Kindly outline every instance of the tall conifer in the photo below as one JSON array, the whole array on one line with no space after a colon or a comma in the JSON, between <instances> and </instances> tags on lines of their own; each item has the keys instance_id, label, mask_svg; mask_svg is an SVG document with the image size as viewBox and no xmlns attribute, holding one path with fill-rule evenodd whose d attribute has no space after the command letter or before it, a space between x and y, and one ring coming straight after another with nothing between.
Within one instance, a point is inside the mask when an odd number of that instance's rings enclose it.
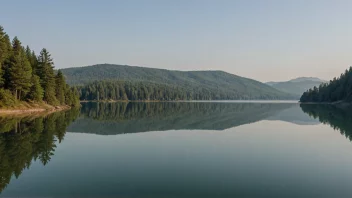
<instances>
[{"instance_id":1,"label":"tall conifer","mask_svg":"<svg viewBox=\"0 0 352 198\"><path fill-rule=\"evenodd\" d=\"M11 46L10 41L8 36L4 31L3 27L1 25L0 27L0 88L2 88L4 86L5 82L5 61L9 58L11 50Z\"/></svg>"},{"instance_id":2,"label":"tall conifer","mask_svg":"<svg viewBox=\"0 0 352 198\"><path fill-rule=\"evenodd\" d=\"M65 91L66 85L64 77L61 71L62 70L59 70L56 76L56 97L60 103L61 104L65 104Z\"/></svg>"},{"instance_id":3,"label":"tall conifer","mask_svg":"<svg viewBox=\"0 0 352 198\"><path fill-rule=\"evenodd\" d=\"M55 76L53 68L53 61L48 51L44 48L40 53L39 57L38 58L38 64L37 73L41 80L41 86L43 87L44 91L44 100L50 104L54 105L58 104L58 102L55 96Z\"/></svg>"},{"instance_id":4,"label":"tall conifer","mask_svg":"<svg viewBox=\"0 0 352 198\"><path fill-rule=\"evenodd\" d=\"M28 95L28 99L39 102L42 101L43 97L44 91L40 84L40 79L36 74L32 75L32 86Z\"/></svg>"},{"instance_id":5,"label":"tall conifer","mask_svg":"<svg viewBox=\"0 0 352 198\"><path fill-rule=\"evenodd\" d=\"M24 49L21 45L21 43L16 36L13 41L13 51L12 55L10 59L9 70L9 80L10 80L9 84L14 93L14 94L17 99L21 99L22 96L28 92L31 86L32 69L29 62L26 57Z\"/></svg>"},{"instance_id":6,"label":"tall conifer","mask_svg":"<svg viewBox=\"0 0 352 198\"><path fill-rule=\"evenodd\" d=\"M65 102L66 104L71 106L73 104L72 99L72 92L68 84L66 84L65 93Z\"/></svg>"},{"instance_id":7,"label":"tall conifer","mask_svg":"<svg viewBox=\"0 0 352 198\"><path fill-rule=\"evenodd\" d=\"M33 52L27 44L27 46L25 50L26 56L28 60L29 61L32 68L34 74L36 73L37 65L37 58L34 51Z\"/></svg>"}]
</instances>

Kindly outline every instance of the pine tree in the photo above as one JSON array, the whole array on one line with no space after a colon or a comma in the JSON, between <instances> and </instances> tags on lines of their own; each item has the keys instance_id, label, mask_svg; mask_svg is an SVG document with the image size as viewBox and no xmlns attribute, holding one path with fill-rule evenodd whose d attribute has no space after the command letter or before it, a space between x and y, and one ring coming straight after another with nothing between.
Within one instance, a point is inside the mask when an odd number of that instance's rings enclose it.
<instances>
[{"instance_id":1,"label":"pine tree","mask_svg":"<svg viewBox=\"0 0 352 198\"><path fill-rule=\"evenodd\" d=\"M65 101L66 105L70 105L71 106L73 104L72 99L72 92L68 84L66 84L65 93Z\"/></svg>"},{"instance_id":2,"label":"pine tree","mask_svg":"<svg viewBox=\"0 0 352 198\"><path fill-rule=\"evenodd\" d=\"M2 88L3 87L5 83L4 78L4 71L2 67L2 65L0 62L0 88Z\"/></svg>"},{"instance_id":3,"label":"pine tree","mask_svg":"<svg viewBox=\"0 0 352 198\"><path fill-rule=\"evenodd\" d=\"M22 96L28 92L31 86L32 69L29 62L26 57L24 49L21 45L21 43L16 36L13 41L13 51L12 55L10 59L9 70L9 84L11 88L11 89L14 93L16 99L21 99Z\"/></svg>"},{"instance_id":4,"label":"pine tree","mask_svg":"<svg viewBox=\"0 0 352 198\"><path fill-rule=\"evenodd\" d=\"M6 33L5 34L4 30L2 26L0 26L0 88L3 87L4 83L4 77L3 79L4 72L2 66L5 59L5 57L7 53L4 43L4 37Z\"/></svg>"},{"instance_id":5,"label":"pine tree","mask_svg":"<svg viewBox=\"0 0 352 198\"><path fill-rule=\"evenodd\" d=\"M0 64L1 64L9 57L11 48L11 44L8 36L4 30L2 26L0 26Z\"/></svg>"},{"instance_id":6,"label":"pine tree","mask_svg":"<svg viewBox=\"0 0 352 198\"><path fill-rule=\"evenodd\" d=\"M54 105L58 104L58 102L55 96L55 76L53 68L53 61L48 51L44 48L40 53L40 54L38 58L38 64L37 73L41 80L41 85L44 89L44 100L48 103Z\"/></svg>"},{"instance_id":7,"label":"pine tree","mask_svg":"<svg viewBox=\"0 0 352 198\"><path fill-rule=\"evenodd\" d=\"M44 93L44 91L40 84L40 78L36 75L32 75L32 86L28 95L28 98L31 100L39 102L42 101Z\"/></svg>"},{"instance_id":8,"label":"pine tree","mask_svg":"<svg viewBox=\"0 0 352 198\"><path fill-rule=\"evenodd\" d=\"M32 68L33 73L35 74L37 69L37 63L38 65L37 56L36 57L35 52L31 50L29 46L27 45L26 49L25 50L26 56L28 60L29 61Z\"/></svg>"},{"instance_id":9,"label":"pine tree","mask_svg":"<svg viewBox=\"0 0 352 198\"><path fill-rule=\"evenodd\" d=\"M59 70L56 76L56 97L61 105L65 104L65 91L66 85L64 77L61 71L62 70Z\"/></svg>"},{"instance_id":10,"label":"pine tree","mask_svg":"<svg viewBox=\"0 0 352 198\"><path fill-rule=\"evenodd\" d=\"M5 61L9 58L11 50L11 44L8 36L4 31L3 27L1 25L0 27L0 88L4 86L5 82Z\"/></svg>"},{"instance_id":11,"label":"pine tree","mask_svg":"<svg viewBox=\"0 0 352 198\"><path fill-rule=\"evenodd\" d=\"M3 88L5 84L5 72L3 67L1 63L0 64L0 88Z\"/></svg>"},{"instance_id":12,"label":"pine tree","mask_svg":"<svg viewBox=\"0 0 352 198\"><path fill-rule=\"evenodd\" d=\"M10 58L12 54L12 44L11 44L9 36L6 34L4 37L3 42L5 43L4 46L5 46L4 48L5 50L3 54L7 54L6 55L2 57L4 57L4 61L3 61L1 66L2 66L3 77L4 83L3 87L5 88L9 88L9 72L10 62Z\"/></svg>"},{"instance_id":13,"label":"pine tree","mask_svg":"<svg viewBox=\"0 0 352 198\"><path fill-rule=\"evenodd\" d=\"M32 52L28 45L27 44L25 51L26 55L28 60L30 61L31 57L31 54Z\"/></svg>"},{"instance_id":14,"label":"pine tree","mask_svg":"<svg viewBox=\"0 0 352 198\"><path fill-rule=\"evenodd\" d=\"M37 75L38 63L37 55L36 55L34 51L32 51L30 61L32 67L33 73Z\"/></svg>"},{"instance_id":15,"label":"pine tree","mask_svg":"<svg viewBox=\"0 0 352 198\"><path fill-rule=\"evenodd\" d=\"M12 47L13 55L17 55L20 54L23 49L23 48L20 41L19 40L17 36L15 36L12 42Z\"/></svg>"},{"instance_id":16,"label":"pine tree","mask_svg":"<svg viewBox=\"0 0 352 198\"><path fill-rule=\"evenodd\" d=\"M71 88L73 89L72 92L72 96L73 94L72 99L73 97L72 102L72 106L78 106L80 105L79 94L79 93L76 87Z\"/></svg>"}]
</instances>

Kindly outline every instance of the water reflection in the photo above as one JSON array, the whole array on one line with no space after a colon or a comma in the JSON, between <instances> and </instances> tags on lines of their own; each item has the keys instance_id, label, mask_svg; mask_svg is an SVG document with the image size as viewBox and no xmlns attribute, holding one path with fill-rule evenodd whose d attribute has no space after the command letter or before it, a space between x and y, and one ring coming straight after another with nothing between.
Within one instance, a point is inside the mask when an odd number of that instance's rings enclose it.
<instances>
[{"instance_id":1,"label":"water reflection","mask_svg":"<svg viewBox=\"0 0 352 198\"><path fill-rule=\"evenodd\" d=\"M39 160L44 166L48 163L53 155L56 147L57 141L60 143L63 139L65 135L67 126L79 116L79 109L73 109L65 112L58 112L48 115L35 115L24 117L0 117L0 160L0 193L8 185L13 174L17 178L20 176L23 170L30 167L33 160Z\"/></svg>"},{"instance_id":2,"label":"water reflection","mask_svg":"<svg viewBox=\"0 0 352 198\"><path fill-rule=\"evenodd\" d=\"M345 149L352 145L337 133L331 137L331 128L324 125L310 126L321 122L332 126L350 139L352 126L351 113L331 106L315 105L251 103L176 103L84 103L80 112L76 110L51 114L26 117L0 118L0 191L3 196L50 197L55 196L68 197L74 195L85 197L115 197L119 195L126 197L187 197L275 197L308 197L342 195L351 195L349 184L352 177L350 167L352 156L352 149ZM191 131L188 129L215 130L222 130L250 123L254 124L227 130L221 133L215 132ZM81 133L112 134L142 132L157 131L149 133L141 133L132 135L100 136ZM13 179L9 185L11 178L18 177L31 166L30 170L24 172L20 180ZM65 137L65 142L59 149L55 148ZM48 164L45 168L38 166L39 162L44 165ZM332 158L336 162L334 166L330 164ZM257 122L263 120L270 120L270 122ZM50 161L55 152L55 160ZM180 130L167 132L163 130Z\"/></svg>"},{"instance_id":3,"label":"water reflection","mask_svg":"<svg viewBox=\"0 0 352 198\"><path fill-rule=\"evenodd\" d=\"M340 108L333 105L329 105L309 104L301 104L300 106L302 110L310 116L315 119L317 119L322 123L329 125L336 130L341 131L339 132L351 141L352 141L352 107L344 108Z\"/></svg>"},{"instance_id":4,"label":"water reflection","mask_svg":"<svg viewBox=\"0 0 352 198\"><path fill-rule=\"evenodd\" d=\"M67 129L71 132L96 133L94 134L109 135L127 133L188 129L193 130L197 129L206 130L222 130L267 119L270 120L280 120L290 122L297 124L315 124L320 123L302 112L297 103L216 103L179 103L165 102L163 103L84 103L81 112L81 116Z\"/></svg>"}]
</instances>

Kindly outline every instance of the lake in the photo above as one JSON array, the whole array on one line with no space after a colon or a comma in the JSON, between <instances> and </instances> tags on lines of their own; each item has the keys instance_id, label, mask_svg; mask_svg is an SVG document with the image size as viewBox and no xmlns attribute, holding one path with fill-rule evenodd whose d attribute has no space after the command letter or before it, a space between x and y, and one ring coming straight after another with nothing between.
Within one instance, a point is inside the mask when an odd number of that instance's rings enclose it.
<instances>
[{"instance_id":1,"label":"lake","mask_svg":"<svg viewBox=\"0 0 352 198\"><path fill-rule=\"evenodd\" d=\"M352 111L339 109L329 105L301 105L297 103L263 102L231 102L165 102L145 103L141 102L121 103L82 103L81 109L74 109L45 116L9 117L0 117L0 197L152 197L319 197L352 197L352 141Z\"/></svg>"}]
</instances>

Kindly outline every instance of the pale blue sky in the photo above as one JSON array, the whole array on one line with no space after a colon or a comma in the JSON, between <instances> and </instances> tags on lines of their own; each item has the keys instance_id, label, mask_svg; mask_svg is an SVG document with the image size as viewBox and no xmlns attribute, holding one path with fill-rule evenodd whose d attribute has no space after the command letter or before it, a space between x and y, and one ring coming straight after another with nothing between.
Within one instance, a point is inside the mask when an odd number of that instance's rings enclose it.
<instances>
[{"instance_id":1,"label":"pale blue sky","mask_svg":"<svg viewBox=\"0 0 352 198\"><path fill-rule=\"evenodd\" d=\"M300 76L313 76L329 79L340 74L352 64L352 1L298 0L245 0L241 1L229 0L120 0L57 0L30 0L5 0L1 2L0 23L11 37L17 35L24 45L29 45L38 52L41 48L46 47L52 54L57 68L74 67L105 63L136 65L159 68L183 70L221 70L262 81L286 80Z\"/></svg>"}]
</instances>

